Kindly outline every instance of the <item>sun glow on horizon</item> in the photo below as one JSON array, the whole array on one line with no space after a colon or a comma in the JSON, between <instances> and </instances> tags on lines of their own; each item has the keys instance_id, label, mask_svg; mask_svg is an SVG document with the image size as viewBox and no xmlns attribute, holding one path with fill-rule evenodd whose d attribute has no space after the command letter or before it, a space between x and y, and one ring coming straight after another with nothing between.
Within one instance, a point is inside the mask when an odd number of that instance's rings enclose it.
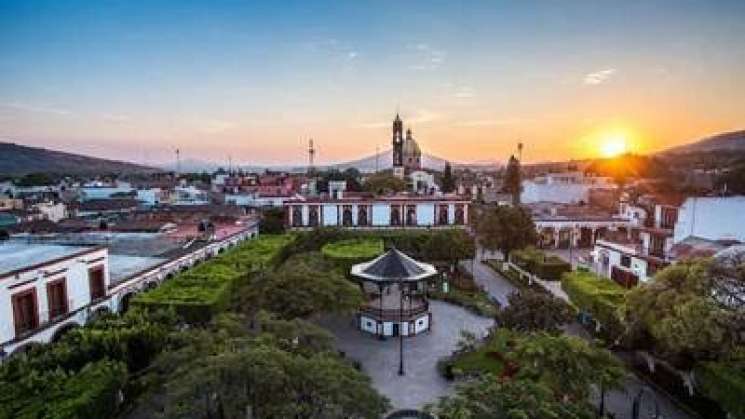
<instances>
[{"instance_id":1,"label":"sun glow on horizon","mask_svg":"<svg viewBox=\"0 0 745 419\"><path fill-rule=\"evenodd\" d=\"M628 143L626 135L615 133L601 138L600 149L600 153L603 157L608 158L616 157L629 151Z\"/></svg>"}]
</instances>

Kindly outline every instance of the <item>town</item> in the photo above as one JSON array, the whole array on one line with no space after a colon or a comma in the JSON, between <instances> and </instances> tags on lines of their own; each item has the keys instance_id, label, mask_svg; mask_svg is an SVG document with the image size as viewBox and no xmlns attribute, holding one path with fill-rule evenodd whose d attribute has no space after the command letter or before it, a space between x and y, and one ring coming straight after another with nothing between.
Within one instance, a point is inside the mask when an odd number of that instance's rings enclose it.
<instances>
[{"instance_id":1,"label":"town","mask_svg":"<svg viewBox=\"0 0 745 419\"><path fill-rule=\"evenodd\" d=\"M251 242L267 237L288 237L275 246L292 246L292 240L320 249L322 256L349 269L351 261L376 260L351 267L352 278L359 276L366 301L340 317L353 319L359 334L338 346L362 363L374 362L367 352L380 343L367 340L363 334L392 338L425 334L412 339L432 339L432 328L455 343L460 332L480 337L489 326L489 316L519 328L540 326L510 317L511 310L530 310L531 298L545 299L554 322L539 321L544 326L572 321L562 313L576 310L575 328L564 333L604 339L612 350L622 351L629 369L666 390L653 393L662 400L670 397L694 410L700 405L729 409L727 402L668 358L662 348L650 349L623 334L632 332L621 312L622 301L642 289L654 290L657 275L675 276L678 268L691 269L704 258L722 261L720 269L732 273L732 288L714 289L726 310L741 310L737 265L745 259L745 196L733 192L743 189L742 178L727 183L741 167L714 171L702 166L698 179L670 182L670 176L635 176L603 168L610 161L641 159L645 165L659 164L655 159L622 154L609 159L538 166L521 164L522 143L508 162L489 171L454 167L447 162L442 171L423 167L420 147L397 114L392 123L390 168L371 172L315 168L311 144L308 165L303 172L246 172L238 168L220 169L212 173L159 172L116 176L56 176L33 174L5 179L0 187L2 305L0 355L6 362L65 340L65 336L110 315L124 316L133 307L172 307L185 321L203 323L213 317L239 278L192 283L227 255L253 252ZM729 338L710 336L706 342L692 341L676 355L695 372L697 351L722 351ZM435 388L414 395L400 393L395 387L382 390L397 408L420 408L441 393ZM463 353L450 355L446 377L451 380L473 366L456 367ZM335 318L320 321L340 337L351 332ZM429 355L410 361L418 368L434 370L438 359ZM388 386L389 375L377 376L375 364L365 364L377 385ZM462 313L450 313L435 304L438 300L466 308ZM418 279L413 288L400 284L404 273ZM424 376L413 376L411 385L431 386ZM666 338L649 329L654 345L663 345ZM649 313L628 313L632 317L653 315L655 307L638 308ZM462 316L464 332L450 321ZM678 380L663 381L664 374L680 375ZM406 350L401 340L401 375ZM639 379L624 385L645 388ZM443 244L426 244L443 234ZM608 404L621 413L626 406ZM500 333L487 339L506 339Z\"/></svg>"},{"instance_id":2,"label":"town","mask_svg":"<svg viewBox=\"0 0 745 419\"><path fill-rule=\"evenodd\" d=\"M0 419L745 419L745 12L745 2L735 0L553 1L179 1L4 0L0 10Z\"/></svg>"}]
</instances>

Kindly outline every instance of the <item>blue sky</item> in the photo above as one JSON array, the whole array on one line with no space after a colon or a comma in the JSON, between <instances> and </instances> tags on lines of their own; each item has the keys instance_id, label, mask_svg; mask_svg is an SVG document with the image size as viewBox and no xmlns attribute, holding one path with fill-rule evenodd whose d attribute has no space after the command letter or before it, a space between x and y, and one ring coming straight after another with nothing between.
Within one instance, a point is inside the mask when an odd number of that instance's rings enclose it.
<instances>
[{"instance_id":1,"label":"blue sky","mask_svg":"<svg viewBox=\"0 0 745 419\"><path fill-rule=\"evenodd\" d=\"M505 159L519 139L525 142L528 160L593 156L603 138L621 132L637 151L651 151L719 131L745 128L745 2L570 1L376 2L14 1L1 0L0 15L0 139L21 143L150 162L171 158L173 148L180 147L186 157L264 163L303 162L305 139L315 137L322 163L357 158L388 146L389 122L398 107L425 151L459 161Z\"/></svg>"}]
</instances>

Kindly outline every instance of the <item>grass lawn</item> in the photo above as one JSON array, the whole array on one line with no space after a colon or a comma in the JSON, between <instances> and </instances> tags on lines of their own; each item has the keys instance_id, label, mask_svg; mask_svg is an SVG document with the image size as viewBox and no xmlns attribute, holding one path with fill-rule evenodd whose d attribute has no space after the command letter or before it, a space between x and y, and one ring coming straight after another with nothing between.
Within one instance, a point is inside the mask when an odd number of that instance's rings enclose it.
<instances>
[{"instance_id":1,"label":"grass lawn","mask_svg":"<svg viewBox=\"0 0 745 419\"><path fill-rule=\"evenodd\" d=\"M383 253L383 243L382 239L370 238L353 239L345 240L329 243L323 246L321 250L323 255L335 259L371 259Z\"/></svg>"}]
</instances>

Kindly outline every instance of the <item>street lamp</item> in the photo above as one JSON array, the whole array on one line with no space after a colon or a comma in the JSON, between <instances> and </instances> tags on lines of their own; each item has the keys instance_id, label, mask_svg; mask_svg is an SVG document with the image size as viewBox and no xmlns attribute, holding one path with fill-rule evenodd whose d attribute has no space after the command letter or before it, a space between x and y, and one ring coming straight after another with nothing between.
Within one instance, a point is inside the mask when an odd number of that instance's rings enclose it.
<instances>
[{"instance_id":1,"label":"street lamp","mask_svg":"<svg viewBox=\"0 0 745 419\"><path fill-rule=\"evenodd\" d=\"M403 282L402 278L399 278L400 303L399 314L399 342L400 340L399 349L400 361L398 375L401 376L405 375L404 367L403 350L403 320L404 316L403 305L403 295L404 291L403 286Z\"/></svg>"}]
</instances>

